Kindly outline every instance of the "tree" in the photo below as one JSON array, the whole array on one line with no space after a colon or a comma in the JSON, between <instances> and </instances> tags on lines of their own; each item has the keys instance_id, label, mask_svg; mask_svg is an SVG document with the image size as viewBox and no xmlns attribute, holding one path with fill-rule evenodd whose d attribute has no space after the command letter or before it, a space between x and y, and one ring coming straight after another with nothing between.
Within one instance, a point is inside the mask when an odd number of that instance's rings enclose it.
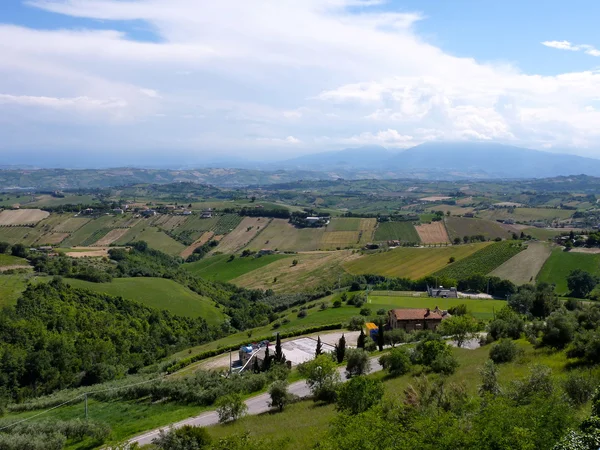
<instances>
[{"instance_id":1,"label":"tree","mask_svg":"<svg viewBox=\"0 0 600 450\"><path fill-rule=\"evenodd\" d=\"M160 450L196 450L207 449L211 442L211 437L204 427L185 425L176 429L171 427L168 431L160 430L159 436L152 441L152 444Z\"/></svg>"},{"instance_id":2,"label":"tree","mask_svg":"<svg viewBox=\"0 0 600 450\"><path fill-rule=\"evenodd\" d=\"M542 345L558 349L563 349L573 340L575 331L577 324L572 315L568 314L564 311L555 311L547 317L543 331L541 342Z\"/></svg>"},{"instance_id":3,"label":"tree","mask_svg":"<svg viewBox=\"0 0 600 450\"><path fill-rule=\"evenodd\" d=\"M576 269L571 272L567 278L567 284L572 296L579 298L585 298L594 288L598 283L599 279L588 272L580 269Z\"/></svg>"},{"instance_id":4,"label":"tree","mask_svg":"<svg viewBox=\"0 0 600 450\"><path fill-rule=\"evenodd\" d=\"M485 394L498 395L500 392L500 386L498 380L498 370L493 360L489 359L484 363L484 365L479 371L481 379L481 384L478 389L479 395L484 396Z\"/></svg>"},{"instance_id":5,"label":"tree","mask_svg":"<svg viewBox=\"0 0 600 450\"><path fill-rule=\"evenodd\" d=\"M346 374L348 378L355 376L363 375L367 373L369 369L369 360L368 353L362 349L357 348L355 349L349 349L346 353L347 366L346 367Z\"/></svg>"},{"instance_id":6,"label":"tree","mask_svg":"<svg viewBox=\"0 0 600 450\"><path fill-rule=\"evenodd\" d=\"M524 285L519 288L518 292L510 296L508 300L508 306L518 313L521 314L530 314L532 309L535 298L535 286L529 285Z\"/></svg>"},{"instance_id":7,"label":"tree","mask_svg":"<svg viewBox=\"0 0 600 450\"><path fill-rule=\"evenodd\" d=\"M298 260L296 259L295 258L292 262L292 266L297 266L298 264Z\"/></svg>"},{"instance_id":8,"label":"tree","mask_svg":"<svg viewBox=\"0 0 600 450\"><path fill-rule=\"evenodd\" d=\"M493 362L498 364L512 361L516 358L517 354L517 349L516 345L513 340L505 338L501 339L490 348L489 357Z\"/></svg>"},{"instance_id":9,"label":"tree","mask_svg":"<svg viewBox=\"0 0 600 450\"><path fill-rule=\"evenodd\" d=\"M352 415L356 415L365 412L373 406L381 401L384 393L383 383L381 381L372 379L367 377L356 377L341 386L338 393L337 409Z\"/></svg>"},{"instance_id":10,"label":"tree","mask_svg":"<svg viewBox=\"0 0 600 450\"><path fill-rule=\"evenodd\" d=\"M322 354L322 343L319 335L318 337L315 352L315 357L317 357Z\"/></svg>"},{"instance_id":11,"label":"tree","mask_svg":"<svg viewBox=\"0 0 600 450\"><path fill-rule=\"evenodd\" d=\"M19 243L12 245L11 250L12 257L13 256L23 258L27 258L27 251L24 245L20 243Z\"/></svg>"},{"instance_id":12,"label":"tree","mask_svg":"<svg viewBox=\"0 0 600 450\"><path fill-rule=\"evenodd\" d=\"M553 311L559 307L560 303L554 291L554 287L547 283L539 283L536 287L535 295L531 309L531 313L534 317L545 318Z\"/></svg>"},{"instance_id":13,"label":"tree","mask_svg":"<svg viewBox=\"0 0 600 450\"><path fill-rule=\"evenodd\" d=\"M285 355L282 350L281 340L280 335L278 332L276 341L275 352L273 356L273 361L276 363L281 364L285 363L286 359Z\"/></svg>"},{"instance_id":14,"label":"tree","mask_svg":"<svg viewBox=\"0 0 600 450\"><path fill-rule=\"evenodd\" d=\"M4 254L7 253L10 247L10 243L6 242L0 242L0 254Z\"/></svg>"},{"instance_id":15,"label":"tree","mask_svg":"<svg viewBox=\"0 0 600 450\"><path fill-rule=\"evenodd\" d=\"M272 358L270 354L268 346L265 348L265 352L263 361L262 370L263 372L267 372L270 368L271 366Z\"/></svg>"},{"instance_id":16,"label":"tree","mask_svg":"<svg viewBox=\"0 0 600 450\"><path fill-rule=\"evenodd\" d=\"M244 402L240 394L234 393L219 398L215 404L217 407L217 411L219 418L219 422L223 423L236 420L243 416L247 411L248 407Z\"/></svg>"},{"instance_id":17,"label":"tree","mask_svg":"<svg viewBox=\"0 0 600 450\"><path fill-rule=\"evenodd\" d=\"M365 342L366 336L363 329L361 327L360 333L357 339L357 348L364 349L365 347Z\"/></svg>"},{"instance_id":18,"label":"tree","mask_svg":"<svg viewBox=\"0 0 600 450\"><path fill-rule=\"evenodd\" d=\"M453 241L454 245L458 245L461 244L461 239L459 237L455 237Z\"/></svg>"},{"instance_id":19,"label":"tree","mask_svg":"<svg viewBox=\"0 0 600 450\"><path fill-rule=\"evenodd\" d=\"M470 316L454 316L442 321L440 328L440 332L445 335L452 336L456 342L458 347L462 347L465 341L469 340L478 329L476 321Z\"/></svg>"},{"instance_id":20,"label":"tree","mask_svg":"<svg viewBox=\"0 0 600 450\"><path fill-rule=\"evenodd\" d=\"M389 372L390 375L395 376L399 376L409 372L412 364L407 349L401 346L401 347L394 348L388 353L380 357L379 362L382 367Z\"/></svg>"},{"instance_id":21,"label":"tree","mask_svg":"<svg viewBox=\"0 0 600 450\"><path fill-rule=\"evenodd\" d=\"M261 370L259 365L259 361L257 357L255 356L253 360L253 364L252 369L254 373L260 373Z\"/></svg>"},{"instance_id":22,"label":"tree","mask_svg":"<svg viewBox=\"0 0 600 450\"><path fill-rule=\"evenodd\" d=\"M271 398L270 407L277 407L281 413L285 407L291 400L291 395L288 391L288 384L286 380L278 380L272 383L269 389L269 394Z\"/></svg>"},{"instance_id":23,"label":"tree","mask_svg":"<svg viewBox=\"0 0 600 450\"><path fill-rule=\"evenodd\" d=\"M338 363L342 363L344 360L346 349L346 342L344 334L342 334L342 335L338 342L335 346L335 351L336 359Z\"/></svg>"},{"instance_id":24,"label":"tree","mask_svg":"<svg viewBox=\"0 0 600 450\"><path fill-rule=\"evenodd\" d=\"M380 352L384 350L383 349L385 343L385 339L384 332L385 322L381 319L378 324L377 342L378 348Z\"/></svg>"},{"instance_id":25,"label":"tree","mask_svg":"<svg viewBox=\"0 0 600 450\"><path fill-rule=\"evenodd\" d=\"M322 354L315 359L299 365L299 373L304 376L315 400L320 400L328 402L334 401L336 396L336 389L339 382L339 375L336 364L329 355Z\"/></svg>"},{"instance_id":26,"label":"tree","mask_svg":"<svg viewBox=\"0 0 600 450\"><path fill-rule=\"evenodd\" d=\"M456 260L457 259L453 256L451 256L448 261L448 264L451 264L455 262Z\"/></svg>"},{"instance_id":27,"label":"tree","mask_svg":"<svg viewBox=\"0 0 600 450\"><path fill-rule=\"evenodd\" d=\"M402 343L406 341L406 333L402 328L397 328L389 331L385 333L384 337L385 343L394 347L398 344Z\"/></svg>"}]
</instances>

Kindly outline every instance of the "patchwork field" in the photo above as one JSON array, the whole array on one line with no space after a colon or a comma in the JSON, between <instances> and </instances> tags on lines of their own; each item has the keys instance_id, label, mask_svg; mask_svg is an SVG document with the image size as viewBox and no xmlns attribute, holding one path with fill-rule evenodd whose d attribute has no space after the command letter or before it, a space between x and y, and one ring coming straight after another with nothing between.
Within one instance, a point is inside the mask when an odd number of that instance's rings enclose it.
<instances>
[{"instance_id":1,"label":"patchwork field","mask_svg":"<svg viewBox=\"0 0 600 450\"><path fill-rule=\"evenodd\" d=\"M49 212L36 209L20 209L18 210L5 210L0 213L0 226L30 225L34 225L50 215Z\"/></svg>"},{"instance_id":2,"label":"patchwork field","mask_svg":"<svg viewBox=\"0 0 600 450\"><path fill-rule=\"evenodd\" d=\"M270 219L264 218L245 217L233 231L229 233L220 241L219 246L214 250L224 253L234 253L243 248L264 229L270 223Z\"/></svg>"},{"instance_id":3,"label":"patchwork field","mask_svg":"<svg viewBox=\"0 0 600 450\"><path fill-rule=\"evenodd\" d=\"M426 223L419 225L415 226L416 231L419 236L421 241L425 244L434 244L445 243L450 242L446 229L442 220L437 222Z\"/></svg>"},{"instance_id":4,"label":"patchwork field","mask_svg":"<svg viewBox=\"0 0 600 450\"><path fill-rule=\"evenodd\" d=\"M383 222L378 224L375 232L374 239L376 241L380 241L397 240L407 242L420 243L420 238L412 222Z\"/></svg>"},{"instance_id":5,"label":"patchwork field","mask_svg":"<svg viewBox=\"0 0 600 450\"><path fill-rule=\"evenodd\" d=\"M567 284L567 278L572 271L576 269L582 269L600 277L600 254L594 254L566 252L559 248L555 248L552 252L540 271L537 278L538 281L547 282L556 285L556 292L560 295L566 295L569 291Z\"/></svg>"},{"instance_id":6,"label":"patchwork field","mask_svg":"<svg viewBox=\"0 0 600 450\"><path fill-rule=\"evenodd\" d=\"M251 256L249 257L237 257L233 260L229 260L230 255L216 255L207 257L197 262L185 264L183 267L187 270L196 275L206 279L221 281L229 281L279 260L283 259L287 259L290 266L295 256L285 255L265 255L258 257Z\"/></svg>"},{"instance_id":7,"label":"patchwork field","mask_svg":"<svg viewBox=\"0 0 600 450\"><path fill-rule=\"evenodd\" d=\"M534 283L539 272L550 255L552 251L551 247L548 243L540 242L529 242L527 249L514 256L491 272L490 275L497 276L503 279L507 279L518 285L529 283Z\"/></svg>"},{"instance_id":8,"label":"patchwork field","mask_svg":"<svg viewBox=\"0 0 600 450\"><path fill-rule=\"evenodd\" d=\"M482 243L454 246L427 248L414 248L406 247L394 249L386 252L372 254L363 256L353 261L344 264L344 269L353 274L377 274L381 275L417 279L433 273L446 267L450 257L454 257L457 262L467 257L491 243Z\"/></svg>"},{"instance_id":9,"label":"patchwork field","mask_svg":"<svg viewBox=\"0 0 600 450\"><path fill-rule=\"evenodd\" d=\"M360 227L360 223L361 219L357 218L332 218L330 222L326 228L327 232L348 231L359 231Z\"/></svg>"},{"instance_id":10,"label":"patchwork field","mask_svg":"<svg viewBox=\"0 0 600 450\"><path fill-rule=\"evenodd\" d=\"M5 241L12 244L21 243L27 246L31 246L35 242L43 235L43 230L38 226L36 227L0 227L0 241Z\"/></svg>"},{"instance_id":11,"label":"patchwork field","mask_svg":"<svg viewBox=\"0 0 600 450\"><path fill-rule=\"evenodd\" d=\"M447 265L441 270L435 273L436 276L445 277L456 279L463 279L474 274L480 274L485 275L494 270L520 252L525 250L525 246L519 246L518 241L505 241L494 243L479 250L468 257Z\"/></svg>"},{"instance_id":12,"label":"patchwork field","mask_svg":"<svg viewBox=\"0 0 600 450\"><path fill-rule=\"evenodd\" d=\"M109 283L95 283L73 279L64 280L71 286L122 297L139 302L151 307L167 310L175 314L191 317L203 317L210 323L215 324L220 323L225 317L221 310L215 307L213 300L200 296L172 280L161 278L117 278Z\"/></svg>"},{"instance_id":13,"label":"patchwork field","mask_svg":"<svg viewBox=\"0 0 600 450\"><path fill-rule=\"evenodd\" d=\"M270 223L246 248L254 250L267 249L285 251L305 251L318 250L323 235L325 231L324 228L296 228L284 219L273 219Z\"/></svg>"},{"instance_id":14,"label":"patchwork field","mask_svg":"<svg viewBox=\"0 0 600 450\"><path fill-rule=\"evenodd\" d=\"M290 292L304 290L324 284L335 283L345 272L343 264L358 258L360 254L347 251L301 253L284 258L230 280L233 284L252 289L272 289L276 292ZM294 259L299 263L295 266L291 265Z\"/></svg>"},{"instance_id":15,"label":"patchwork field","mask_svg":"<svg viewBox=\"0 0 600 450\"><path fill-rule=\"evenodd\" d=\"M549 208L514 208L514 212L510 213L508 208L501 208L499 209L492 209L479 212L478 215L485 219L494 220L502 220L511 218L520 222L528 222L542 220L565 219L571 217L574 211Z\"/></svg>"},{"instance_id":16,"label":"patchwork field","mask_svg":"<svg viewBox=\"0 0 600 450\"><path fill-rule=\"evenodd\" d=\"M475 208L471 207L465 207L458 205L453 205L441 204L431 209L431 211L442 211L445 213L450 211L451 215L458 216L473 212Z\"/></svg>"},{"instance_id":17,"label":"patchwork field","mask_svg":"<svg viewBox=\"0 0 600 450\"><path fill-rule=\"evenodd\" d=\"M454 217L447 217L445 220L447 229L451 239L459 238L461 239L465 236L483 235L488 239L494 239L499 237L503 239L511 238L512 232L504 228L497 222L486 220L472 218Z\"/></svg>"},{"instance_id":18,"label":"patchwork field","mask_svg":"<svg viewBox=\"0 0 600 450\"><path fill-rule=\"evenodd\" d=\"M561 228L542 228L530 227L522 230L526 235L530 235L535 238L541 240L546 241L549 239L553 239L555 236L560 235L562 232L569 231Z\"/></svg>"},{"instance_id":19,"label":"patchwork field","mask_svg":"<svg viewBox=\"0 0 600 450\"><path fill-rule=\"evenodd\" d=\"M60 233L72 233L76 231L83 226L91 220L89 218L81 217L69 217L64 220L62 220L54 227L53 231Z\"/></svg>"},{"instance_id":20,"label":"patchwork field","mask_svg":"<svg viewBox=\"0 0 600 450\"><path fill-rule=\"evenodd\" d=\"M113 243L125 235L130 229L124 228L119 228L111 230L105 235L92 244L94 246L107 246Z\"/></svg>"},{"instance_id":21,"label":"patchwork field","mask_svg":"<svg viewBox=\"0 0 600 450\"><path fill-rule=\"evenodd\" d=\"M322 237L320 244L320 248L326 250L332 250L338 248L342 248L359 245L360 231L334 231L332 232L325 232Z\"/></svg>"},{"instance_id":22,"label":"patchwork field","mask_svg":"<svg viewBox=\"0 0 600 450\"><path fill-rule=\"evenodd\" d=\"M181 257L185 259L191 255L195 249L205 244L214 236L213 232L209 231L202 234L199 239L189 246L183 250L180 254Z\"/></svg>"}]
</instances>

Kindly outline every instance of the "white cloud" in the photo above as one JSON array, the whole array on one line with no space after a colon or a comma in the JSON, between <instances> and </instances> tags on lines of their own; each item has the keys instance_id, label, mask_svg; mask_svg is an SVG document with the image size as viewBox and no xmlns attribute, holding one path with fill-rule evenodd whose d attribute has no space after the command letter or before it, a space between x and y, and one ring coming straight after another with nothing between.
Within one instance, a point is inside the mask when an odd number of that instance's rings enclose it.
<instances>
[{"instance_id":1,"label":"white cloud","mask_svg":"<svg viewBox=\"0 0 600 450\"><path fill-rule=\"evenodd\" d=\"M575 45L568 41L543 41L542 45L552 48L563 50L576 51L582 51L588 55L597 57L600 56L600 51L593 46L588 44Z\"/></svg>"},{"instance_id":2,"label":"white cloud","mask_svg":"<svg viewBox=\"0 0 600 450\"><path fill-rule=\"evenodd\" d=\"M456 57L425 41L413 25L426 17L418 12L397 12L394 6L380 1L340 0L279 0L275 2L172 0L37 0L28 4L54 13L97 20L103 30L87 30L78 25L68 29L38 30L8 24L0 25L0 112L10 116L16 108L22 123L49 121L48 135L64 136L73 125L69 111L78 110L78 121L87 122L81 133L89 142L100 135L109 145L112 138L120 147L170 144L214 151L223 148L258 151L259 145L274 153L274 145L315 149L370 143L401 147L429 140L496 140L532 147L600 146L599 115L600 71L566 72L551 76L523 72L513 65L485 63L466 57ZM136 41L123 31L131 20L142 21L156 33L156 41ZM600 51L591 46L562 41L546 41L543 46L600 56ZM27 133L22 133L12 142L25 147L29 141ZM49 119L44 109L60 112ZM97 135L87 133L99 124ZM6 129L0 119L0 134ZM182 120L183 116L203 120Z\"/></svg>"}]
</instances>

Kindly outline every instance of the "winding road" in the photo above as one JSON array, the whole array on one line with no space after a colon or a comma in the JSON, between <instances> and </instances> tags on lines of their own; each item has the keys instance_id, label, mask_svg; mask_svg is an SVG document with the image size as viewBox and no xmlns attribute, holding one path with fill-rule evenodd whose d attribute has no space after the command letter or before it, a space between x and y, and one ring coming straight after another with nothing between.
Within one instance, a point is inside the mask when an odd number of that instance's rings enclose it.
<instances>
[{"instance_id":1,"label":"winding road","mask_svg":"<svg viewBox=\"0 0 600 450\"><path fill-rule=\"evenodd\" d=\"M209 411L200 415L152 430L129 440L129 444L137 443L141 446L151 444L153 440L159 435L160 431L169 429L170 427L177 428L187 425L198 426L210 426L219 424L218 415L216 411ZM269 405L270 401L270 397L268 393L264 393L250 398L245 402L248 407L247 415L256 415L268 412L271 408ZM311 393L309 388L305 381L298 381L289 385L289 392L301 398L309 397ZM371 358L369 373L380 371L382 368L378 362L378 358ZM345 380L345 368L343 367L338 369L341 378Z\"/></svg>"}]
</instances>

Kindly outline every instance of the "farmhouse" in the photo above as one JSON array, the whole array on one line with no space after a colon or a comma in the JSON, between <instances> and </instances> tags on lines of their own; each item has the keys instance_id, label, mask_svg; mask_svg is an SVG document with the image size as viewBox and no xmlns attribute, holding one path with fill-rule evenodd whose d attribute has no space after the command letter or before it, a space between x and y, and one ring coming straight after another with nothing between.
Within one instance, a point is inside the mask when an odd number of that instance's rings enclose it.
<instances>
[{"instance_id":1,"label":"farmhouse","mask_svg":"<svg viewBox=\"0 0 600 450\"><path fill-rule=\"evenodd\" d=\"M148 209L141 212L142 217L146 217L145 218L154 216L156 215L156 211L152 209Z\"/></svg>"},{"instance_id":2,"label":"farmhouse","mask_svg":"<svg viewBox=\"0 0 600 450\"><path fill-rule=\"evenodd\" d=\"M113 208L113 213L118 214L124 214L124 213L123 209L119 208L115 208L114 210Z\"/></svg>"},{"instance_id":3,"label":"farmhouse","mask_svg":"<svg viewBox=\"0 0 600 450\"><path fill-rule=\"evenodd\" d=\"M448 289L443 288L443 286L438 287L440 288L435 288L427 287L428 296L438 298L458 298L458 293L456 288L452 287Z\"/></svg>"},{"instance_id":4,"label":"farmhouse","mask_svg":"<svg viewBox=\"0 0 600 450\"><path fill-rule=\"evenodd\" d=\"M184 210L182 213L182 215L187 216L191 215L193 213L189 210Z\"/></svg>"},{"instance_id":5,"label":"farmhouse","mask_svg":"<svg viewBox=\"0 0 600 450\"><path fill-rule=\"evenodd\" d=\"M402 329L406 331L423 330L435 330L440 324L444 317L441 311L437 309L432 311L428 308L424 309L393 309L388 312L388 326L392 329Z\"/></svg>"},{"instance_id":6,"label":"farmhouse","mask_svg":"<svg viewBox=\"0 0 600 450\"><path fill-rule=\"evenodd\" d=\"M212 218L212 209L210 208L208 208L201 213L200 217L203 218Z\"/></svg>"}]
</instances>

